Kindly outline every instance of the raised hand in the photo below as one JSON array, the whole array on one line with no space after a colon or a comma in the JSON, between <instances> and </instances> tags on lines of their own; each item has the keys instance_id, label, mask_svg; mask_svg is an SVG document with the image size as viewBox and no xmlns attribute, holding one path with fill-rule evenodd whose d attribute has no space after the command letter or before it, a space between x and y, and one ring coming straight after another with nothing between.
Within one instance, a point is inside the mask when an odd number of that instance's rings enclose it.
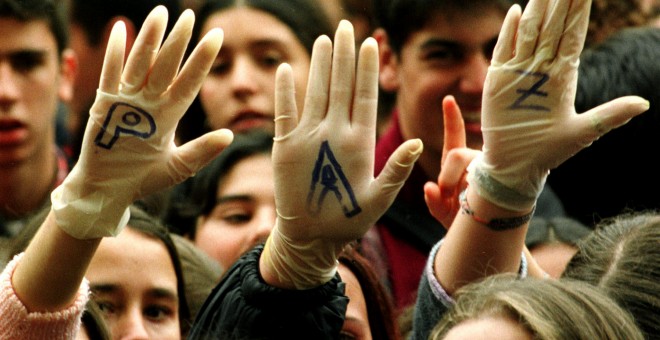
<instances>
[{"instance_id":1,"label":"raised hand","mask_svg":"<svg viewBox=\"0 0 660 340\"><path fill-rule=\"evenodd\" d=\"M443 99L443 112L444 132L443 151L441 165L441 170L436 183L427 182L424 187L425 200L430 212L445 228L449 228L460 208L458 196L467 186L467 168L470 163L481 151L466 147L465 127L461 112L453 96L448 96Z\"/></svg>"},{"instance_id":2,"label":"raised hand","mask_svg":"<svg viewBox=\"0 0 660 340\"><path fill-rule=\"evenodd\" d=\"M638 97L623 97L581 114L577 114L574 108L577 77L577 69L587 30L591 0L531 0L521 16L519 5L511 8L504 22L486 79L482 117L482 126L484 141L483 158L478 158L470 175L470 183L477 185L480 195L499 206L515 211L530 211L541 191L549 171L612 129L624 124L636 115L648 109L648 102Z\"/></svg>"},{"instance_id":3,"label":"raised hand","mask_svg":"<svg viewBox=\"0 0 660 340\"><path fill-rule=\"evenodd\" d=\"M231 131L215 131L179 147L174 144L174 134L177 123L191 103L219 50L223 37L221 30L211 30L199 43L183 67L179 68L192 32L194 17L192 11L184 11L161 47L169 13L162 5L153 10L146 19L124 66L126 31L121 21L113 27L109 40L96 99L91 109L79 161L62 185L52 195L53 209L59 226L72 236L83 239L115 235L128 219L128 206L135 200L182 181L195 173L217 155L232 139ZM80 221L85 221L86 226L81 226Z\"/></svg>"},{"instance_id":4,"label":"raised hand","mask_svg":"<svg viewBox=\"0 0 660 340\"><path fill-rule=\"evenodd\" d=\"M262 274L268 283L285 287L302 289L317 286L332 279L336 268L336 256L345 244L362 236L388 208L406 179L422 150L421 140L412 140L404 143L392 156L383 172L374 179L374 153L376 134L376 117L378 86L378 68L377 45L373 39L368 39L362 44L356 68L353 28L349 22L342 20L336 32L334 46L327 36L320 37L314 45L309 79L304 107L299 121L294 93L293 80L290 67L286 65L279 67L276 82L276 119L273 159L275 169L276 203L278 215L276 224L262 256Z\"/></svg>"}]
</instances>

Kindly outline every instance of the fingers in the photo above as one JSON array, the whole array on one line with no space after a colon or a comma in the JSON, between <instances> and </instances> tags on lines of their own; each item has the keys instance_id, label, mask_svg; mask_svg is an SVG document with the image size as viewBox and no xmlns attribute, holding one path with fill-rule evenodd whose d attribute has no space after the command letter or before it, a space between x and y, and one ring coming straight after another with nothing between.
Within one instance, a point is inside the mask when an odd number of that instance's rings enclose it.
<instances>
[{"instance_id":1,"label":"fingers","mask_svg":"<svg viewBox=\"0 0 660 340\"><path fill-rule=\"evenodd\" d=\"M194 98L199 91L203 81L207 75L221 47L223 40L223 31L218 28L214 28L207 33L199 42L182 68L181 71L168 90L174 102L184 102L188 105Z\"/></svg>"},{"instance_id":2,"label":"fingers","mask_svg":"<svg viewBox=\"0 0 660 340\"><path fill-rule=\"evenodd\" d=\"M565 25L571 4L571 2L587 2L583 0L573 1L564 0L560 1L554 1L550 2L539 37L538 47L537 45L536 59L551 60L555 58L560 39L564 36L565 30Z\"/></svg>"},{"instance_id":3,"label":"fingers","mask_svg":"<svg viewBox=\"0 0 660 340\"><path fill-rule=\"evenodd\" d=\"M573 0L571 3L570 11L566 20L564 32L560 41L557 54L559 58L566 59L573 65L577 65L581 53L584 45L588 28L592 0Z\"/></svg>"},{"instance_id":4,"label":"fingers","mask_svg":"<svg viewBox=\"0 0 660 340\"><path fill-rule=\"evenodd\" d=\"M528 59L533 56L535 51L541 26L543 22L547 6L548 0L531 0L527 5L521 17L518 27L515 50L515 54L513 61L517 63ZM569 0L561 0L565 2Z\"/></svg>"},{"instance_id":5,"label":"fingers","mask_svg":"<svg viewBox=\"0 0 660 340\"><path fill-rule=\"evenodd\" d=\"M514 4L508 11L504 21L494 50L491 65L498 66L510 60L514 55L516 34L522 11L520 5Z\"/></svg>"},{"instance_id":6,"label":"fingers","mask_svg":"<svg viewBox=\"0 0 660 340\"><path fill-rule=\"evenodd\" d=\"M350 118L350 109L352 105L353 93L353 88L355 81L355 44L353 26L347 20L342 20L339 24L335 35L330 86L330 94L327 118L333 126L341 126L339 125L334 125L348 122Z\"/></svg>"},{"instance_id":7,"label":"fingers","mask_svg":"<svg viewBox=\"0 0 660 340\"><path fill-rule=\"evenodd\" d=\"M177 149L171 160L170 168L172 172L170 176L176 184L195 174L221 153L233 140L233 135L231 131L227 129L222 129L210 132L177 148Z\"/></svg>"},{"instance_id":8,"label":"fingers","mask_svg":"<svg viewBox=\"0 0 660 340\"><path fill-rule=\"evenodd\" d=\"M163 6L157 6L147 17L144 21L126 63L125 71L122 76L122 92L129 94L133 94L139 91L143 85L149 70L159 50L165 32L168 19L168 14L167 9Z\"/></svg>"},{"instance_id":9,"label":"fingers","mask_svg":"<svg viewBox=\"0 0 660 340\"><path fill-rule=\"evenodd\" d=\"M438 186L442 197L450 197L457 196L461 191L467 187L466 175L467 173L467 168L470 163L479 153L479 151L466 148L461 148L457 149L454 149L449 152L445 161L443 164L441 172L438 177Z\"/></svg>"},{"instance_id":10,"label":"fingers","mask_svg":"<svg viewBox=\"0 0 660 340\"><path fill-rule=\"evenodd\" d=\"M376 188L378 189L374 191L377 199L381 205L388 206L391 204L408 177L413 167L423 150L423 143L418 139L413 139L405 142L398 147L388 160L385 166L375 181Z\"/></svg>"},{"instance_id":11,"label":"fingers","mask_svg":"<svg viewBox=\"0 0 660 340\"><path fill-rule=\"evenodd\" d=\"M441 164L444 164L447 153L453 149L466 147L465 127L461 112L455 99L453 96L446 96L443 100L442 104L443 106L443 116L444 134L442 158Z\"/></svg>"},{"instance_id":12,"label":"fingers","mask_svg":"<svg viewBox=\"0 0 660 340\"><path fill-rule=\"evenodd\" d=\"M379 71L378 48L376 40L371 37L365 40L360 49L353 102L352 117L352 125L367 130L365 133L375 132L378 98L378 81Z\"/></svg>"},{"instance_id":13,"label":"fingers","mask_svg":"<svg viewBox=\"0 0 660 340\"><path fill-rule=\"evenodd\" d=\"M158 55L150 71L145 89L145 96L155 95L158 96L167 89L178 72L182 59L188 45L191 36L195 18L191 9L186 9L182 14L170 33Z\"/></svg>"},{"instance_id":14,"label":"fingers","mask_svg":"<svg viewBox=\"0 0 660 340\"><path fill-rule=\"evenodd\" d=\"M297 125L298 120L293 76L291 67L287 64L282 64L277 68L275 90L275 141L280 141L286 138L289 134Z\"/></svg>"},{"instance_id":15,"label":"fingers","mask_svg":"<svg viewBox=\"0 0 660 340\"><path fill-rule=\"evenodd\" d=\"M618 98L607 103L603 104L584 113L575 116L579 123L580 131L586 139L582 144L588 145L608 132L625 124L636 116L648 110L650 106L649 102L641 97L633 96L627 96Z\"/></svg>"},{"instance_id":16,"label":"fingers","mask_svg":"<svg viewBox=\"0 0 660 340\"><path fill-rule=\"evenodd\" d=\"M315 42L313 47L311 59L309 75L304 104L303 113L301 117L301 124L309 124L313 126L318 126L319 122L324 118L327 111L328 103L328 94L330 83L330 77L332 66L332 43L328 36L320 36Z\"/></svg>"},{"instance_id":17,"label":"fingers","mask_svg":"<svg viewBox=\"0 0 660 340\"><path fill-rule=\"evenodd\" d=\"M99 90L106 93L115 95L118 94L121 76L123 67L126 39L126 29L125 24L121 21L117 21L113 27L109 38L99 83Z\"/></svg>"}]
</instances>

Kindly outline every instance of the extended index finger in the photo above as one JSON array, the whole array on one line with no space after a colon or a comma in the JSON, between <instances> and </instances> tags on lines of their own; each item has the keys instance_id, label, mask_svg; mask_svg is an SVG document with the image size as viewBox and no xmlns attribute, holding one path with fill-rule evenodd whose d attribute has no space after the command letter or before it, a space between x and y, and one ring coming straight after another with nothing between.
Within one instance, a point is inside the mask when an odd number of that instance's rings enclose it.
<instances>
[{"instance_id":1,"label":"extended index finger","mask_svg":"<svg viewBox=\"0 0 660 340\"><path fill-rule=\"evenodd\" d=\"M444 164L447 154L453 149L466 147L465 125L460 109L453 96L446 96L442 103L443 107L444 137L442 159L441 164Z\"/></svg>"},{"instance_id":2,"label":"extended index finger","mask_svg":"<svg viewBox=\"0 0 660 340\"><path fill-rule=\"evenodd\" d=\"M108 41L100 78L99 89L102 92L115 95L118 93L121 76L123 68L125 50L126 36L126 29L125 24L121 21L119 21L114 24Z\"/></svg>"}]
</instances>

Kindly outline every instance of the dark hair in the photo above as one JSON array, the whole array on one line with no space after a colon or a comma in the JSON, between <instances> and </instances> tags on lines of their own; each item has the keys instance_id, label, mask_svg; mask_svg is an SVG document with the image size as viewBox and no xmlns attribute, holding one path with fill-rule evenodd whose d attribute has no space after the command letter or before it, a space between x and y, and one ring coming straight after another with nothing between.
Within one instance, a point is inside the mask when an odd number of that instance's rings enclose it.
<instances>
[{"instance_id":1,"label":"dark hair","mask_svg":"<svg viewBox=\"0 0 660 340\"><path fill-rule=\"evenodd\" d=\"M237 163L250 156L258 154L271 154L273 142L273 135L267 132L256 130L243 134L235 135L233 142L215 159L195 176L174 187L171 193L163 219L165 224L175 233L187 236L194 240L196 230L195 225L198 217L209 214L216 205L216 198L219 182Z\"/></svg>"},{"instance_id":2,"label":"dark hair","mask_svg":"<svg viewBox=\"0 0 660 340\"><path fill-rule=\"evenodd\" d=\"M338 261L349 269L357 278L362 290L365 299L369 323L373 339L398 339L399 335L392 297L377 276L375 270L365 257L360 254L357 249L355 243L349 243L338 256Z\"/></svg>"},{"instance_id":3,"label":"dark hair","mask_svg":"<svg viewBox=\"0 0 660 340\"><path fill-rule=\"evenodd\" d=\"M632 314L640 329L650 338L658 338L660 331L660 213L648 211L620 215L614 218L604 220L591 235L579 243L578 251L567 265L562 277L584 281L600 288Z\"/></svg>"},{"instance_id":4,"label":"dark hair","mask_svg":"<svg viewBox=\"0 0 660 340\"><path fill-rule=\"evenodd\" d=\"M591 228L602 219L615 216L628 210L642 210L660 207L660 197L654 189L660 187L660 178L657 174L660 168L652 156L660 147L657 129L660 124L660 47L660 28L648 27L622 29L602 43L584 51L580 58L575 106L577 112L583 112L621 96L636 95L644 98L650 102L649 110L634 118L625 125L611 131L552 171L548 178L548 182L565 206L566 212Z\"/></svg>"},{"instance_id":5,"label":"dark hair","mask_svg":"<svg viewBox=\"0 0 660 340\"><path fill-rule=\"evenodd\" d=\"M180 257L177 248L174 243L167 228L162 225L155 218L133 204L130 208L131 215L127 227L153 238L161 241L167 249L174 268L177 279L177 286L180 330L182 335L187 335L192 325L192 321L190 317L190 313L186 296L186 287Z\"/></svg>"},{"instance_id":6,"label":"dark hair","mask_svg":"<svg viewBox=\"0 0 660 340\"><path fill-rule=\"evenodd\" d=\"M547 219L542 217L534 217L531 221L528 231L526 235L525 244L530 250L535 247L541 245L554 242L559 242L570 245L576 246L579 241L589 235L592 229L586 226L574 219L563 217L556 217Z\"/></svg>"},{"instance_id":7,"label":"dark hair","mask_svg":"<svg viewBox=\"0 0 660 340\"><path fill-rule=\"evenodd\" d=\"M468 1L464 0L374 0L374 4L376 20L376 24L385 30L388 36L388 41L393 50L396 54L400 53L403 46L411 34L422 29L433 17L436 14L443 11L458 11L466 13L479 10L485 7L501 9L504 14L515 3L523 5L528 1L512 0L472 0Z\"/></svg>"},{"instance_id":8,"label":"dark hair","mask_svg":"<svg viewBox=\"0 0 660 340\"><path fill-rule=\"evenodd\" d=\"M199 41L201 28L210 16L217 12L231 8L244 7L260 10L269 14L275 17L291 29L296 37L310 54L314 43L317 38L322 35L326 35L331 36L333 31L332 25L322 7L314 0L288 0L284 1L262 0L207 0L201 7L198 12L195 31L192 38Z\"/></svg>"},{"instance_id":9,"label":"dark hair","mask_svg":"<svg viewBox=\"0 0 660 340\"><path fill-rule=\"evenodd\" d=\"M103 316L103 313L98 305L92 300L88 300L85 306L85 309L82 315L81 320L82 326L90 339L99 340L108 340L112 339L107 325Z\"/></svg>"},{"instance_id":10,"label":"dark hair","mask_svg":"<svg viewBox=\"0 0 660 340\"><path fill-rule=\"evenodd\" d=\"M22 22L37 21L46 21L56 41L58 53L58 58L68 45L68 26L66 21L65 10L62 1L52 0L0 0L0 18L10 18L18 20Z\"/></svg>"},{"instance_id":11,"label":"dark hair","mask_svg":"<svg viewBox=\"0 0 660 340\"><path fill-rule=\"evenodd\" d=\"M171 29L181 11L179 0L75 0L71 0L71 21L81 26L86 34L88 42L93 46L97 46L103 42L104 29L111 19L118 16L123 16L130 20L136 27L138 31L147 15L158 5L164 5L168 10L169 16L167 32Z\"/></svg>"},{"instance_id":12,"label":"dark hair","mask_svg":"<svg viewBox=\"0 0 660 340\"><path fill-rule=\"evenodd\" d=\"M642 7L642 0L617 1L607 0L594 0L591 5L590 18L585 45L589 46L597 44L607 39L607 37L623 28L645 25L650 18L650 13L645 13Z\"/></svg>"}]
</instances>

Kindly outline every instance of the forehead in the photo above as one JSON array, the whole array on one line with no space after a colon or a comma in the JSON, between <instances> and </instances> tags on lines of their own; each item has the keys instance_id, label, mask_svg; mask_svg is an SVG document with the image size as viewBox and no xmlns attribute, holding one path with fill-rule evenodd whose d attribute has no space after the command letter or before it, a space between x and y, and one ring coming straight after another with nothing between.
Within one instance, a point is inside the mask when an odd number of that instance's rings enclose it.
<instances>
[{"instance_id":1,"label":"forehead","mask_svg":"<svg viewBox=\"0 0 660 340\"><path fill-rule=\"evenodd\" d=\"M486 7L477 12L450 10L435 11L424 26L410 35L404 46L417 46L425 42L430 39L436 39L454 43L458 45L471 46L475 46L483 44L490 41L498 35L506 13L495 7Z\"/></svg>"},{"instance_id":2,"label":"forehead","mask_svg":"<svg viewBox=\"0 0 660 340\"><path fill-rule=\"evenodd\" d=\"M212 28L219 27L223 29L225 33L225 37L223 43L223 48L228 44L232 45L242 43L250 43L254 40L275 41L279 41L288 43L296 43L302 46L293 31L285 24L276 17L264 11L247 7L238 7L220 11L212 14L205 22L202 29L202 36Z\"/></svg>"},{"instance_id":3,"label":"forehead","mask_svg":"<svg viewBox=\"0 0 660 340\"><path fill-rule=\"evenodd\" d=\"M46 52L50 54L56 55L57 47L56 40L47 23L43 20L21 21L11 18L0 18L0 53L5 54L22 50L38 50Z\"/></svg>"}]
</instances>

